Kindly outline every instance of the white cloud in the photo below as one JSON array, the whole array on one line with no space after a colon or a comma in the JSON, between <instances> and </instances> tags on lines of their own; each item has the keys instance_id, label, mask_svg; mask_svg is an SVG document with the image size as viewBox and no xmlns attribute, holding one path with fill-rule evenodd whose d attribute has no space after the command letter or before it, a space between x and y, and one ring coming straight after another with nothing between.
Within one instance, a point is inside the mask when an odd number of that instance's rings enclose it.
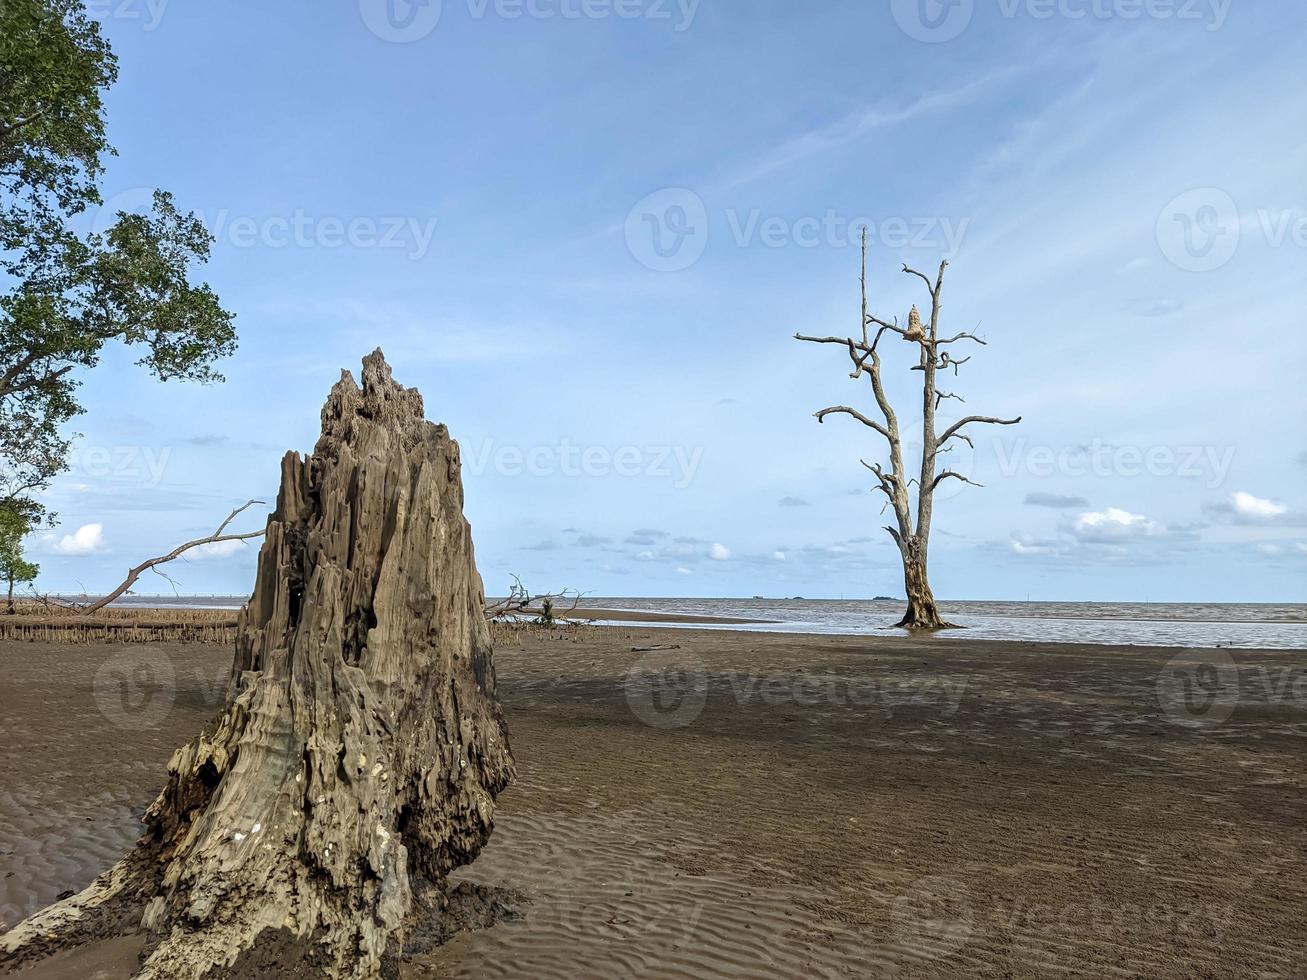
<instances>
[{"instance_id":1,"label":"white cloud","mask_svg":"<svg viewBox=\"0 0 1307 980\"><path fill-rule=\"evenodd\" d=\"M245 541L239 540L230 540L202 545L185 554L185 559L193 561L220 560L245 551L249 547Z\"/></svg>"},{"instance_id":2,"label":"white cloud","mask_svg":"<svg viewBox=\"0 0 1307 980\"><path fill-rule=\"evenodd\" d=\"M1055 554L1058 550L1056 543L1048 541L1037 539L1025 534L1013 534L1010 540L1010 547L1014 554L1025 556L1034 556Z\"/></svg>"},{"instance_id":3,"label":"white cloud","mask_svg":"<svg viewBox=\"0 0 1307 980\"><path fill-rule=\"evenodd\" d=\"M80 527L74 532L51 542L50 547L53 552L65 555L87 555L103 551L106 547L102 523L90 523Z\"/></svg>"},{"instance_id":4,"label":"white cloud","mask_svg":"<svg viewBox=\"0 0 1307 980\"><path fill-rule=\"evenodd\" d=\"M1288 512L1288 507L1274 502L1268 499L1260 498L1244 491L1237 491L1232 496L1230 501L1235 513L1241 517L1255 519L1270 519L1281 516Z\"/></svg>"},{"instance_id":5,"label":"white cloud","mask_svg":"<svg viewBox=\"0 0 1307 980\"><path fill-rule=\"evenodd\" d=\"M1100 563L1152 563L1174 559L1183 554L1190 554L1200 541L1193 527L1162 524L1152 518L1117 507L1108 507L1101 511L1085 511L1063 520L1052 535L1038 536L1027 532L1013 531L1007 543L1009 552L1024 559L1040 557L1083 564Z\"/></svg>"},{"instance_id":6,"label":"white cloud","mask_svg":"<svg viewBox=\"0 0 1307 980\"><path fill-rule=\"evenodd\" d=\"M731 552L725 545L718 543L713 543L709 550L709 559L716 561L727 561L731 556Z\"/></svg>"},{"instance_id":7,"label":"white cloud","mask_svg":"<svg viewBox=\"0 0 1307 980\"><path fill-rule=\"evenodd\" d=\"M787 561L785 552L777 550L772 555L773 559L777 561Z\"/></svg>"},{"instance_id":8,"label":"white cloud","mask_svg":"<svg viewBox=\"0 0 1307 980\"><path fill-rule=\"evenodd\" d=\"M1307 525L1307 512L1296 511L1288 505L1244 491L1237 491L1219 502L1204 504L1204 510L1211 518L1220 523L1250 526L1262 525L1299 526Z\"/></svg>"},{"instance_id":9,"label":"white cloud","mask_svg":"<svg viewBox=\"0 0 1307 980\"><path fill-rule=\"evenodd\" d=\"M1163 533L1158 524L1144 515L1132 513L1120 508L1110 507L1100 512L1085 512L1078 515L1070 526L1071 533L1082 542L1101 543L1115 543L1140 537L1148 537Z\"/></svg>"},{"instance_id":10,"label":"white cloud","mask_svg":"<svg viewBox=\"0 0 1307 980\"><path fill-rule=\"evenodd\" d=\"M691 575L692 573L690 569L683 567L677 567L675 570L677 574L684 575Z\"/></svg>"}]
</instances>

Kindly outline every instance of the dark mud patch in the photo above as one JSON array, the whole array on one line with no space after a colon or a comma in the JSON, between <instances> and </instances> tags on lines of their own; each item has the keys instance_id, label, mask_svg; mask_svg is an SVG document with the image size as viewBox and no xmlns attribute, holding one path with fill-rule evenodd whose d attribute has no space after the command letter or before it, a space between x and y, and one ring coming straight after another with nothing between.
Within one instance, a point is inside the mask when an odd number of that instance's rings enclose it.
<instances>
[{"instance_id":1,"label":"dark mud patch","mask_svg":"<svg viewBox=\"0 0 1307 980\"><path fill-rule=\"evenodd\" d=\"M445 895L432 894L415 901L415 910L407 924L404 951L405 956L426 954L447 943L459 932L472 932L489 928L502 921L516 921L525 918L530 899L522 892L512 889L462 881Z\"/></svg>"}]
</instances>

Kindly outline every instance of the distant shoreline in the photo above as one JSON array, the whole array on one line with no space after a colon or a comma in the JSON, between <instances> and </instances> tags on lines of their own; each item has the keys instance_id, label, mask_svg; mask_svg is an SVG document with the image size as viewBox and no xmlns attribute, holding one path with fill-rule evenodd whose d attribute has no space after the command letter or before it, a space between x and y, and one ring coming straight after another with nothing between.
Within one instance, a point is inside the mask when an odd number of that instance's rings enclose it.
<instances>
[{"instance_id":1,"label":"distant shoreline","mask_svg":"<svg viewBox=\"0 0 1307 980\"><path fill-rule=\"evenodd\" d=\"M1307 604L1292 602L1113 602L1082 600L956 600L941 600L941 607L963 613L963 607L981 607L984 615L997 618L1052 622L1060 621L1164 623L1191 623L1213 625L1245 625L1250 624L1307 625ZM776 618L764 607L793 604L835 604L895 609L905 601L901 599L848 599L631 597L597 597L607 604L583 607L569 612L556 609L556 614L570 619L601 619L605 621L726 625L798 624L806 620L790 617ZM145 610L150 609L240 609L248 600L247 595L129 596L114 602L110 608ZM627 603L674 605L713 604L761 605L758 616L737 611L721 614L688 610L639 608L623 605ZM1278 609L1280 613L1272 618L1239 618L1219 615L1220 608L1247 610ZM1200 612L1203 607L1219 607L1210 615L1148 615L1143 611L1182 610ZM51 595L66 602L85 602L96 597ZM1049 611L1047 607L1071 607Z\"/></svg>"},{"instance_id":2,"label":"distant shoreline","mask_svg":"<svg viewBox=\"0 0 1307 980\"><path fill-rule=\"evenodd\" d=\"M965 628L954 635L971 639L1145 646L1307 649L1307 603L1054 603L1042 601L948 601L941 604L952 621ZM700 626L709 630L738 629L742 631L818 635L881 635L893 631L903 608L901 600L693 599L595 597L572 610L556 601L553 613L557 619L605 625L640 625L669 628ZM110 613L162 620L194 613L222 614L234 620L245 596L133 596L109 607ZM538 608L517 614L523 620L538 617Z\"/></svg>"},{"instance_id":3,"label":"distant shoreline","mask_svg":"<svg viewBox=\"0 0 1307 980\"><path fill-rule=\"evenodd\" d=\"M1307 610L1307 602L1290 600L1278 601L1204 600L1096 600L1074 599L984 599L940 598L940 605L1085 606L1133 606L1168 607L1233 606L1251 608L1299 606ZM704 597L682 596L594 596L609 601L659 602L663 603L740 602L787 603L791 602L892 604L906 602L903 598L872 597L768 596L714 596ZM249 601L247 594L199 594L165 595L136 594L127 596L115 601L114 605L154 605L165 606L201 603L221 603L239 606ZM50 598L66 602L90 602L100 597L79 593L48 593ZM505 597L487 596L491 603ZM17 594L16 599L31 599Z\"/></svg>"}]
</instances>

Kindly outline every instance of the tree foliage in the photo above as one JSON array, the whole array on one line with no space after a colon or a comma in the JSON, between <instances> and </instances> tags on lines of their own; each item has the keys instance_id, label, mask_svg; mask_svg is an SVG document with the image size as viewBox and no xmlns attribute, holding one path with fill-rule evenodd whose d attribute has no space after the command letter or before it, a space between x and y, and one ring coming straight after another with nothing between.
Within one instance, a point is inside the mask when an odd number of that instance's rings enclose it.
<instances>
[{"instance_id":1,"label":"tree foliage","mask_svg":"<svg viewBox=\"0 0 1307 980\"><path fill-rule=\"evenodd\" d=\"M30 519L17 507L0 504L0 581L7 583L9 612L13 612L13 585L34 581L39 571L39 565L26 560L23 550L23 540L31 529Z\"/></svg>"},{"instance_id":2,"label":"tree foliage","mask_svg":"<svg viewBox=\"0 0 1307 980\"><path fill-rule=\"evenodd\" d=\"M83 236L70 229L70 219L102 203L98 188L105 157L116 153L106 138L103 93L117 78L117 59L78 0L6 0L0 4L0 465L0 500L20 501L30 517L44 514L29 498L65 467L70 438L62 427L83 410L77 400L78 371L96 366L107 343L124 343L142 352L138 362L159 379L221 380L212 363L236 349L232 318L207 283L192 283L192 266L208 260L212 238L194 214L179 212L170 194L156 190L151 215L119 213L108 230Z\"/></svg>"}]
</instances>

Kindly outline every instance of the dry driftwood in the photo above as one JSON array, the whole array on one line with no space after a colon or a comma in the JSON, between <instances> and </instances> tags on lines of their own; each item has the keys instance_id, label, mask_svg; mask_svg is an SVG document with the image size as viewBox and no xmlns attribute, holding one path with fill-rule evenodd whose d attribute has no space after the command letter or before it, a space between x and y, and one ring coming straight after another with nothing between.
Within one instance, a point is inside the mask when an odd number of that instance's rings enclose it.
<instances>
[{"instance_id":1,"label":"dry driftwood","mask_svg":"<svg viewBox=\"0 0 1307 980\"><path fill-rule=\"evenodd\" d=\"M508 597L486 605L485 616L492 621L501 621L519 619L525 616L541 617L546 601L550 607L550 615L562 620L569 619L569 614L576 611L587 593L572 589L566 589L556 592L532 594L522 582L518 575L512 575L513 582Z\"/></svg>"},{"instance_id":2,"label":"dry driftwood","mask_svg":"<svg viewBox=\"0 0 1307 980\"><path fill-rule=\"evenodd\" d=\"M379 350L364 360L362 391L345 372L322 411L322 435L311 457L290 453L283 459L281 489L259 558L255 590L241 619L226 709L214 727L172 756L166 786L146 814L147 831L133 851L81 893L34 916L0 938L0 969L11 968L59 948L138 930L148 938L139 977L158 980L301 976L330 978L395 976L406 918L415 901L477 855L491 832L495 796L510 782L514 766L498 706L483 592L463 505L458 447L444 427L425 422L420 394L398 386Z\"/></svg>"}]
</instances>

